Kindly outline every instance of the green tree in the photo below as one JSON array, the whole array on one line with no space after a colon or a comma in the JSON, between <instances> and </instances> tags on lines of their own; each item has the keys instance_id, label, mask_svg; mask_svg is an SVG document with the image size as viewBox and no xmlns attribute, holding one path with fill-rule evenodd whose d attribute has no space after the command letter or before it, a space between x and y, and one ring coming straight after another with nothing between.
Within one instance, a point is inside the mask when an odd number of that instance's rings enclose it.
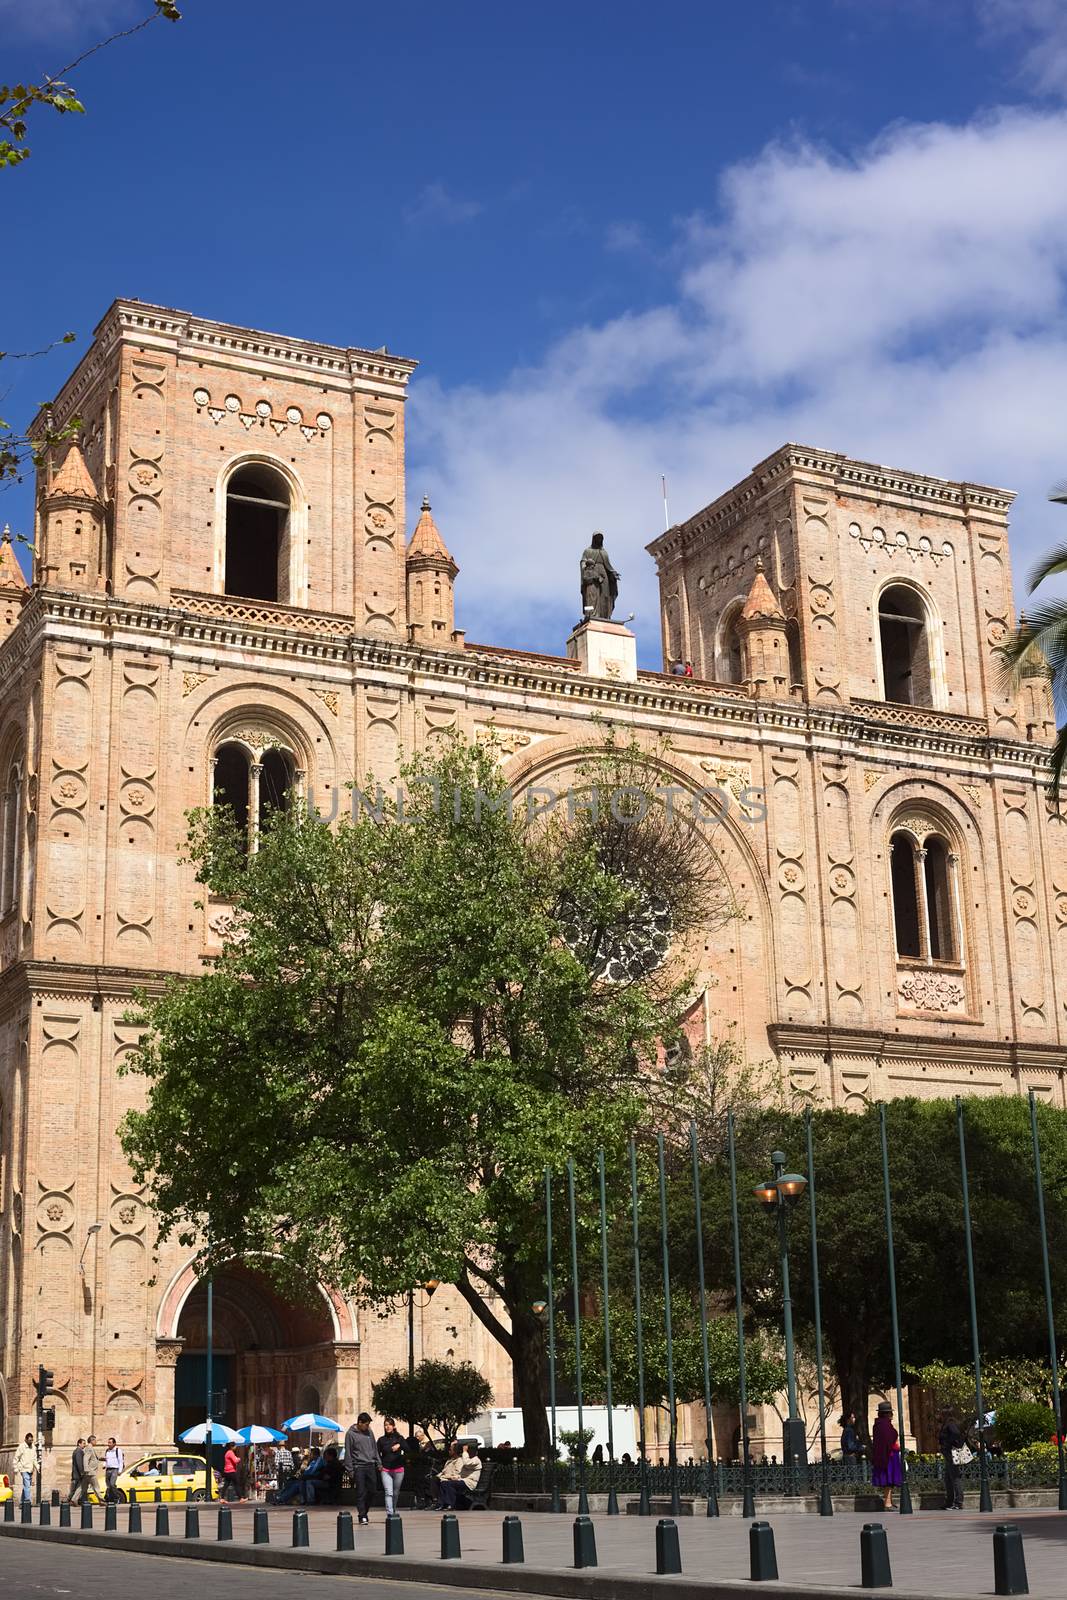
<instances>
[{"instance_id":1,"label":"green tree","mask_svg":"<svg viewBox=\"0 0 1067 1600\"><path fill-rule=\"evenodd\" d=\"M546 1450L544 1339L533 1305L543 1296L542 1173L572 1157L588 1172L601 1145L610 1153L613 1193L621 1193L625 1140L646 1118L646 1087L660 1041L674 1037L692 997L692 978L680 959L662 960L657 935L666 926L683 952L688 931L734 914L707 842L689 829L677 840L666 824L655 763L606 736L577 781L640 790L651 801L627 840L609 807L530 817L510 804L495 750L456 740L405 768L404 821L373 797L334 829L314 818L278 813L249 858L231 821L217 811L194 816L189 850L200 881L234 907L234 932L210 972L172 985L142 1012L146 1033L132 1066L147 1079L148 1108L125 1121L124 1145L161 1218L161 1232L201 1246L201 1264L259 1254L381 1305L432 1276L452 1282L510 1357L529 1447Z\"/></svg>"},{"instance_id":2,"label":"green tree","mask_svg":"<svg viewBox=\"0 0 1067 1600\"><path fill-rule=\"evenodd\" d=\"M437 1433L446 1447L451 1444L463 1426L492 1403L492 1387L473 1364L426 1359L420 1362L410 1376L406 1369L394 1369L372 1386L372 1404L380 1415L404 1419L413 1428L418 1425L430 1436Z\"/></svg>"},{"instance_id":3,"label":"green tree","mask_svg":"<svg viewBox=\"0 0 1067 1600\"><path fill-rule=\"evenodd\" d=\"M1017 688L1024 678L1045 674L1050 676L1054 702L1062 705L1067 688L1067 605L1060 596L1032 608L1003 647L1006 687ZM1062 577L1067 571L1067 544L1059 544L1035 565L1029 576L1029 588L1032 593L1049 577ZM1064 771L1067 764L1067 726L1066 722L1059 728L1052 752L1049 785L1050 797L1059 801ZM1059 484L1048 497L1054 503L1067 506L1067 484Z\"/></svg>"}]
</instances>

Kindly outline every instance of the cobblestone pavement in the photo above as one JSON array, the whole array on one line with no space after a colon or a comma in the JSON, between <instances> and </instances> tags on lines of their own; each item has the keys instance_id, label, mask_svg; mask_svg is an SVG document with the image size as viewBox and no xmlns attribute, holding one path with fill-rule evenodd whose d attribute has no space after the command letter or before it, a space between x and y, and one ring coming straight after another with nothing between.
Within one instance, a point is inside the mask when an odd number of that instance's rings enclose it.
<instances>
[{"instance_id":1,"label":"cobblestone pavement","mask_svg":"<svg viewBox=\"0 0 1067 1600\"><path fill-rule=\"evenodd\" d=\"M841 1514L829 1519L790 1516L772 1517L781 1585L812 1592L859 1587L860 1578L860 1531L866 1521L880 1521L886 1529L895 1590L935 1600L955 1600L994 1593L993 1532L1000 1521L1009 1521L1022 1531L1031 1596L1038 1600L1063 1600L1067 1593L1067 1514L1018 1511L1009 1516L927 1512L901 1519L897 1514ZM405 1556L393 1558L399 1580L407 1564L418 1563L424 1581L427 1563L451 1569L445 1582L462 1585L461 1571L482 1570L470 1580L483 1590L501 1579L501 1515L497 1512L460 1514L461 1561L440 1561L440 1517L434 1512L406 1512L402 1518ZM749 1579L749 1525L740 1518L696 1518L678 1519L683 1576L661 1581L684 1589L690 1583L737 1582ZM595 1516L598 1574L655 1580L655 1519ZM555 1593L566 1572L577 1578L573 1565L573 1517L538 1514L523 1518L526 1587L534 1589L532 1568L553 1575ZM334 1551L336 1542L336 1510L323 1508L307 1514L311 1550ZM367 1527L355 1529L356 1557L384 1557L384 1518L379 1511ZM292 1546L293 1523L290 1509L269 1510L270 1547L280 1553ZM252 1507L232 1507L234 1543L252 1544ZM200 1507L201 1546L215 1542L217 1510ZM185 1507L170 1506L171 1547L183 1544ZM106 1545L102 1511L96 1510L92 1542ZM142 1509L144 1535L154 1537L155 1507ZM55 1547L29 1546L45 1568ZM118 1533L126 1532L128 1512L118 1508ZM214 1590L217 1567L208 1581Z\"/></svg>"}]
</instances>

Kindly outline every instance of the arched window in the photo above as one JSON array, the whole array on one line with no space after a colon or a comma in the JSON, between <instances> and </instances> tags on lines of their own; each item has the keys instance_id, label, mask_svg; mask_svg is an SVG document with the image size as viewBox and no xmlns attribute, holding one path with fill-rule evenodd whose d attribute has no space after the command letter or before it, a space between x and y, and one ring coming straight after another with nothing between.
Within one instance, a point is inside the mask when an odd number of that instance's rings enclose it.
<instances>
[{"instance_id":1,"label":"arched window","mask_svg":"<svg viewBox=\"0 0 1067 1600\"><path fill-rule=\"evenodd\" d=\"M281 473L264 463L250 462L236 469L227 481L225 501L225 568L224 591L228 594L267 601L289 602L291 491L289 483Z\"/></svg>"},{"instance_id":2,"label":"arched window","mask_svg":"<svg viewBox=\"0 0 1067 1600\"><path fill-rule=\"evenodd\" d=\"M273 813L286 809L297 788L298 774L292 752L274 744L257 751L237 740L224 743L218 747L214 760L213 800L215 804L228 806L247 849L253 852L257 849L259 835Z\"/></svg>"},{"instance_id":3,"label":"arched window","mask_svg":"<svg viewBox=\"0 0 1067 1600\"><path fill-rule=\"evenodd\" d=\"M921 837L906 827L893 833L890 844L890 863L896 954L899 959L962 964L959 923L956 905L955 878L957 858L944 838L932 832L923 832Z\"/></svg>"},{"instance_id":4,"label":"arched window","mask_svg":"<svg viewBox=\"0 0 1067 1600\"><path fill-rule=\"evenodd\" d=\"M726 683L741 684L744 680L744 670L741 640L737 627L737 621L744 603L743 599L736 599L721 615L717 632L715 659L715 680Z\"/></svg>"},{"instance_id":5,"label":"arched window","mask_svg":"<svg viewBox=\"0 0 1067 1600\"><path fill-rule=\"evenodd\" d=\"M21 756L9 762L2 800L2 840L0 844L0 915L6 916L17 905L21 859L23 770Z\"/></svg>"},{"instance_id":6,"label":"arched window","mask_svg":"<svg viewBox=\"0 0 1067 1600\"><path fill-rule=\"evenodd\" d=\"M878 603L879 642L884 696L887 701L929 708L934 705L931 660L931 641L927 608L918 592L907 584L894 584L881 591Z\"/></svg>"}]
</instances>

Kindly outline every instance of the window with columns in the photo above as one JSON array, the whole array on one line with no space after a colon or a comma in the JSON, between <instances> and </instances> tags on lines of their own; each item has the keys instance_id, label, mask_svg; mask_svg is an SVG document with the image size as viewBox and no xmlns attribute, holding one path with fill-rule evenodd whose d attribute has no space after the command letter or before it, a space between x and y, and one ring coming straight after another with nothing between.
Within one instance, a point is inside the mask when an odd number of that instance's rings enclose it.
<instances>
[{"instance_id":1,"label":"window with columns","mask_svg":"<svg viewBox=\"0 0 1067 1600\"><path fill-rule=\"evenodd\" d=\"M899 960L964 965L964 952L959 883L959 856L932 822L917 817L896 828L890 840L890 862L896 955Z\"/></svg>"},{"instance_id":2,"label":"window with columns","mask_svg":"<svg viewBox=\"0 0 1067 1600\"><path fill-rule=\"evenodd\" d=\"M4 786L0 816L0 916L7 916L17 905L21 862L23 774L22 758L20 754L8 764Z\"/></svg>"},{"instance_id":3,"label":"window with columns","mask_svg":"<svg viewBox=\"0 0 1067 1600\"><path fill-rule=\"evenodd\" d=\"M249 853L255 853L260 835L272 813L285 809L304 792L304 776L291 749L269 735L259 733L250 736L240 735L224 741L217 747L213 764L213 804L228 806Z\"/></svg>"}]
</instances>

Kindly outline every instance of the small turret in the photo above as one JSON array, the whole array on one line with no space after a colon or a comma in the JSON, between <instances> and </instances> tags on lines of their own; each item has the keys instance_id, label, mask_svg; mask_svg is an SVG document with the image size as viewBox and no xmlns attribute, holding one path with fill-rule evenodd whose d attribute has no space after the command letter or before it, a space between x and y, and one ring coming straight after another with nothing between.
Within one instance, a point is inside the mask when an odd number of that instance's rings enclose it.
<instances>
[{"instance_id":1,"label":"small turret","mask_svg":"<svg viewBox=\"0 0 1067 1600\"><path fill-rule=\"evenodd\" d=\"M755 578L735 626L741 644L743 680L758 689L782 696L788 692L789 674L788 624L780 605L765 576L762 558L757 556Z\"/></svg>"},{"instance_id":2,"label":"small turret","mask_svg":"<svg viewBox=\"0 0 1067 1600\"><path fill-rule=\"evenodd\" d=\"M9 525L5 525L0 542L0 643L6 640L18 622L22 607L28 593L28 585L14 551Z\"/></svg>"},{"instance_id":3,"label":"small turret","mask_svg":"<svg viewBox=\"0 0 1067 1600\"><path fill-rule=\"evenodd\" d=\"M104 588L104 511L102 502L77 443L73 442L43 499L38 567L39 580L42 584L64 588L98 590Z\"/></svg>"},{"instance_id":4,"label":"small turret","mask_svg":"<svg viewBox=\"0 0 1067 1600\"><path fill-rule=\"evenodd\" d=\"M1017 669L1019 702L1027 739L1051 743L1056 738L1056 726L1051 667L1037 642L1033 639L1018 660ZM1019 632L1021 636L1029 632L1024 612L1019 617Z\"/></svg>"},{"instance_id":5,"label":"small turret","mask_svg":"<svg viewBox=\"0 0 1067 1600\"><path fill-rule=\"evenodd\" d=\"M428 498L424 497L418 522L407 548L406 557L408 629L412 642L459 649L463 648L463 632L454 628L454 582L459 570L436 527Z\"/></svg>"}]
</instances>

